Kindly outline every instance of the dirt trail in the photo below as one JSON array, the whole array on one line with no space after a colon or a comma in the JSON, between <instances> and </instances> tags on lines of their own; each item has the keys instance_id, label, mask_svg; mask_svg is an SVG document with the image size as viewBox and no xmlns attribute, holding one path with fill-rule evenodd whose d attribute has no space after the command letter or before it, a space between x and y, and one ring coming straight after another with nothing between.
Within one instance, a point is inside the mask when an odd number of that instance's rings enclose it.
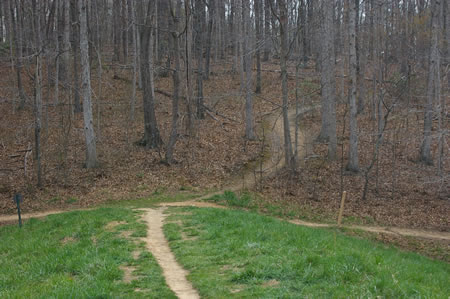
<instances>
[{"instance_id":1,"label":"dirt trail","mask_svg":"<svg viewBox=\"0 0 450 299\"><path fill-rule=\"evenodd\" d=\"M175 257L171 251L162 229L164 220L166 216L163 212L165 208L161 208L157 209L140 209L146 212L143 216L143 220L147 222L148 228L147 237L144 239L146 243L147 248L155 258L162 269L166 282L169 287L179 298L184 299L184 298L189 299L200 298L197 292L186 278L188 272L179 265L176 260Z\"/></svg>"},{"instance_id":2,"label":"dirt trail","mask_svg":"<svg viewBox=\"0 0 450 299\"><path fill-rule=\"evenodd\" d=\"M270 116L269 122L271 125L270 133L267 135L270 140L271 148L271 158L263 162L262 168L264 177L272 176L280 169L284 166L283 151L283 125L281 117ZM219 191L202 196L193 200L181 202L163 203L159 206L169 207L170 206L188 206L199 207L226 208L226 207L201 201L215 195L222 194L224 190L237 191L243 188L252 188L255 184L254 174L250 171L244 174L244 178L238 177L230 181L228 185ZM375 226L362 226L354 225L352 226L342 226L351 229L356 229L376 233L381 233L440 240L450 240L450 232L431 231L415 229ZM53 210L53 211L25 214L22 215L22 219L37 218L59 213L66 212L62 210ZM311 227L335 227L333 224L316 223L299 220L292 220L288 222L300 225ZM291 129L292 140L294 140L296 111L291 110L289 114ZM299 134L298 150L302 155L306 138L305 134L300 131ZM17 215L0 215L0 223L7 222L17 221ZM299 115L318 107L307 107L299 111Z\"/></svg>"},{"instance_id":3,"label":"dirt trail","mask_svg":"<svg viewBox=\"0 0 450 299\"><path fill-rule=\"evenodd\" d=\"M430 231L424 230L390 227L371 226L349 225L343 225L342 228L351 229L355 229L375 233L383 233L387 234L404 236L421 238L443 240L450 241L450 233L448 232ZM192 201L163 203L162 202L161 206L168 207L198 207L202 208L207 207L223 209L231 209L225 206L219 205L213 203L201 202L193 200ZM337 227L337 224L331 224L310 222L301 220L288 220L279 218L280 220L289 222L290 223L303 226L315 228L328 228Z\"/></svg>"},{"instance_id":4,"label":"dirt trail","mask_svg":"<svg viewBox=\"0 0 450 299\"><path fill-rule=\"evenodd\" d=\"M53 210L41 212L37 212L31 213L21 214L21 216L22 220L26 220L32 218L42 218L50 215L63 213L73 211L84 211L93 210L91 209L75 209L73 210ZM13 214L11 215L0 215L0 223L17 222L18 220L18 216L17 214Z\"/></svg>"}]
</instances>

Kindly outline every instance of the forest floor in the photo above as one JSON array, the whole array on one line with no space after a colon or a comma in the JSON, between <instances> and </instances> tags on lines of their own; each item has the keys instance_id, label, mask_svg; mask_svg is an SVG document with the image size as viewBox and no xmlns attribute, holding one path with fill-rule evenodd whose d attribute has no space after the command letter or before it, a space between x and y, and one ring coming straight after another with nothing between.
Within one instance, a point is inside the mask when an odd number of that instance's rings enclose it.
<instances>
[{"instance_id":1,"label":"forest floor","mask_svg":"<svg viewBox=\"0 0 450 299\"><path fill-rule=\"evenodd\" d=\"M33 113L30 105L23 111L15 110L14 78L5 62L0 68L0 180L0 214L13 214L16 208L12 198L17 191L25 196L21 207L25 213L86 208L117 201L160 196L188 199L207 194L213 195L225 190L249 189L253 193L261 212L267 212L275 206L279 216L295 216L305 221L330 224L335 221L342 189L348 192L344 221L345 225L401 227L407 229L442 231L447 234L450 230L450 193L448 181L449 161L444 159L443 174L437 174L435 166L426 166L416 162L421 123L416 113L403 115L400 107L390 123L380 154L377 170L371 172L367 200L360 200L364 179L362 175L350 175L344 172L347 134L343 121L345 105L338 105L338 132L344 132L339 139L339 159L333 163L326 160L326 146L314 141L320 127L320 114L313 110L300 118L302 157L298 174L292 175L282 171L282 140L279 128L270 124L270 120L280 119L281 89L277 64L264 64L262 95L255 95L255 114L259 140L248 142L243 137L243 96L239 90L239 76L217 66L205 86L205 100L207 105L217 112L196 123L196 132L193 136L183 129L175 153L176 163L169 166L161 162L164 149L149 151L134 144L143 134L141 103L137 101L135 121L130 121L129 114L131 87L129 70L120 70L118 80L113 79L113 72L106 70L102 81L103 89L101 99L94 98L100 167L93 170L83 169L84 153L82 123L82 115L71 113L68 105L48 106L44 111L43 150L44 188L36 189L33 167L33 155L26 151L33 143ZM299 85L301 106L305 107L317 105L319 84L313 68L301 69ZM373 123L368 114L360 116L360 161L363 169L369 164L373 151ZM157 93L157 116L164 141L170 129L171 109L170 99ZM435 246L428 241L412 242L380 233L382 241L395 243L421 252L421 247ZM156 87L167 92L171 90L171 78L157 78ZM291 104L295 102L295 78L290 75L289 86ZM31 90L31 81L26 76L25 85ZM97 91L99 81L94 78L93 87ZM268 159L275 168L268 172ZM52 95L47 90L48 101L52 102ZM185 116L182 111L182 128Z\"/></svg>"}]
</instances>

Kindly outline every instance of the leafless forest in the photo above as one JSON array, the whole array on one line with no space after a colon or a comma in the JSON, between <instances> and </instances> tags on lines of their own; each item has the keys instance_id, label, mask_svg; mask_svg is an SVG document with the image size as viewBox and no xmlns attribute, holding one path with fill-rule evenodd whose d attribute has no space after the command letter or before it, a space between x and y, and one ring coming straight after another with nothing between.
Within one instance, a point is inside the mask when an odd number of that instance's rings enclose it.
<instances>
[{"instance_id":1,"label":"leafless forest","mask_svg":"<svg viewBox=\"0 0 450 299\"><path fill-rule=\"evenodd\" d=\"M0 0L0 214L13 213L15 206L12 197L17 192L23 194L25 211L81 207L109 201L142 198L158 194L201 193L226 188L231 182L249 189L259 201L263 211L270 203L280 206L280 214L295 210L312 219L331 219L335 217L343 190L348 192L347 216L360 223L450 230L449 86L450 82L450 0L138 0ZM264 169L265 161L279 159L276 169ZM276 129L273 122L280 119L279 139L270 137Z\"/></svg>"}]
</instances>

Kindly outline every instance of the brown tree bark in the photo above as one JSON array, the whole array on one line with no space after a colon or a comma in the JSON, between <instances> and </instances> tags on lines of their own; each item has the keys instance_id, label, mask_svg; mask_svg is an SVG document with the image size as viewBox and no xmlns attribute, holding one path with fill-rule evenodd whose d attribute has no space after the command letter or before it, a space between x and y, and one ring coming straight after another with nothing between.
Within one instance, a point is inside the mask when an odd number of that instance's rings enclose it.
<instances>
[{"instance_id":1,"label":"brown tree bark","mask_svg":"<svg viewBox=\"0 0 450 299\"><path fill-rule=\"evenodd\" d=\"M439 17L441 6L441 0L431 0L431 40L430 49L428 78L427 95L427 99L424 118L424 135L420 151L420 160L426 164L430 165L433 164L433 159L431 154L432 132L433 103L435 100L438 93L438 87L439 85L438 80L440 80L438 75L440 64L440 58L438 45L439 41L438 39L439 31Z\"/></svg>"},{"instance_id":2,"label":"brown tree bark","mask_svg":"<svg viewBox=\"0 0 450 299\"><path fill-rule=\"evenodd\" d=\"M152 40L153 6L154 8L153 1L150 1L146 10L146 14L142 20L140 20L140 59L142 76L143 92L144 123L144 135L141 144L147 148L158 148L163 144L160 135L156 118L155 109L153 78L152 74L153 70L150 66L149 62L153 60L152 57L153 53Z\"/></svg>"},{"instance_id":3,"label":"brown tree bark","mask_svg":"<svg viewBox=\"0 0 450 299\"><path fill-rule=\"evenodd\" d=\"M251 47L248 45L251 39L250 24L250 0L242 0L243 32L244 39L243 40L243 47L242 49L244 58L243 65L245 75L245 79L243 89L246 93L245 108L245 135L246 139L251 140L257 139L254 131L253 116L253 109L252 86L252 75L253 71L252 64L252 56L253 56Z\"/></svg>"},{"instance_id":4,"label":"brown tree bark","mask_svg":"<svg viewBox=\"0 0 450 299\"><path fill-rule=\"evenodd\" d=\"M171 31L172 46L171 55L173 56L173 60L175 64L175 68L172 75L173 83L172 108L172 119L171 130L168 143L165 157L166 163L171 164L174 160L173 156L175 145L177 141L178 137L178 118L179 100L181 88L181 84L180 73L181 69L180 58L180 45L179 41L180 37L179 33L180 27L180 21L181 1L179 0L177 2L176 11L172 6L171 1L169 2L170 10L170 15L169 24Z\"/></svg>"},{"instance_id":5,"label":"brown tree bark","mask_svg":"<svg viewBox=\"0 0 450 299\"><path fill-rule=\"evenodd\" d=\"M19 7L15 5L15 0L8 0L9 4L10 12L10 16L12 27L12 37L14 45L16 72L17 86L19 97L19 104L18 109L20 110L24 108L27 98L23 85L22 80L22 58L23 54L22 49L22 38L21 34L22 30L19 30L20 23L19 14L16 18L15 10L19 10Z\"/></svg>"},{"instance_id":6,"label":"brown tree bark","mask_svg":"<svg viewBox=\"0 0 450 299\"><path fill-rule=\"evenodd\" d=\"M196 0L195 3L194 21L195 41L195 55L197 59L197 84L196 107L196 113L198 119L205 119L205 112L203 100L203 81L204 77L203 66L204 39L205 19L205 9L204 0Z\"/></svg>"},{"instance_id":7,"label":"brown tree bark","mask_svg":"<svg viewBox=\"0 0 450 299\"><path fill-rule=\"evenodd\" d=\"M347 170L355 173L359 171L358 146L358 136L357 113L357 106L356 102L357 90L357 68L356 45L356 8L355 1L350 0L349 10L349 22L348 26L349 44L349 58L350 78L351 82L349 98L350 106L350 123L349 154L349 158L348 163L346 167Z\"/></svg>"},{"instance_id":8,"label":"brown tree bark","mask_svg":"<svg viewBox=\"0 0 450 299\"><path fill-rule=\"evenodd\" d=\"M323 11L324 17L323 21L321 38L323 43L320 58L321 56L321 90L322 104L321 109L322 113L321 120L321 130L317 140L321 141L328 142L328 155L329 159L334 160L336 157L337 144L336 121L336 93L335 70L335 62L333 18L333 12L334 6L333 1L325 1L323 4Z\"/></svg>"},{"instance_id":9,"label":"brown tree bark","mask_svg":"<svg viewBox=\"0 0 450 299\"><path fill-rule=\"evenodd\" d=\"M255 53L256 59L256 66L257 70L256 77L256 82L255 93L257 94L261 93L261 46L263 42L262 37L261 27L262 19L262 9L260 1L255 1L255 7L254 5L255 13L255 19L256 41L256 49Z\"/></svg>"},{"instance_id":10,"label":"brown tree bark","mask_svg":"<svg viewBox=\"0 0 450 299\"><path fill-rule=\"evenodd\" d=\"M87 0L79 0L78 4L79 6L80 39L80 47L82 75L82 80L81 89L83 100L83 109L84 131L86 146L86 168L93 168L98 166L96 143L93 120L91 93L90 62L89 61L88 27L87 20Z\"/></svg>"},{"instance_id":11,"label":"brown tree bark","mask_svg":"<svg viewBox=\"0 0 450 299\"><path fill-rule=\"evenodd\" d=\"M282 94L282 109L283 121L284 143L285 164L287 168L291 171L295 171L296 163L293 151L291 138L289 116L289 106L287 76L287 62L289 57L288 16L288 8L286 0L278 0L279 13L280 31L280 59Z\"/></svg>"}]
</instances>

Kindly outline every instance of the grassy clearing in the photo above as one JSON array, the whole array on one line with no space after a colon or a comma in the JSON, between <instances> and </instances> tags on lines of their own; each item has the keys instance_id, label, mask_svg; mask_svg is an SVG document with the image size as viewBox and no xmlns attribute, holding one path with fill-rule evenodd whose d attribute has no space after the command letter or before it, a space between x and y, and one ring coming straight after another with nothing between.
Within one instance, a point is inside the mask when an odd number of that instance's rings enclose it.
<instances>
[{"instance_id":1,"label":"grassy clearing","mask_svg":"<svg viewBox=\"0 0 450 299\"><path fill-rule=\"evenodd\" d=\"M335 225L337 220L337 213L328 212L318 215L317 211L313 211L304 205L294 204L290 202L276 203L268 203L261 199L258 194L246 191L239 193L235 193L230 191L226 191L222 194L216 195L205 200L233 208L256 212L265 215L286 219L299 219L319 223L331 224ZM354 236L358 236L362 238L394 245L399 248L418 253L429 257L447 262L450 262L449 243L441 240L425 239L420 239L398 235L398 236L367 232L358 230L340 229L347 235ZM351 216L344 216L343 223L347 225L376 225L375 220L368 217L362 218Z\"/></svg>"},{"instance_id":2,"label":"grassy clearing","mask_svg":"<svg viewBox=\"0 0 450 299\"><path fill-rule=\"evenodd\" d=\"M247 212L212 209L174 208L164 229L172 249L183 266L191 272L189 278L202 296L209 298L242 297L255 296L259 298L299 298L356 297L373 298L379 296L389 298L407 298L414 297L447 298L450 293L448 281L450 274L450 266L445 263L431 260L417 254L404 252L368 241L346 236L337 231L316 229L297 226L274 219Z\"/></svg>"},{"instance_id":3,"label":"grassy clearing","mask_svg":"<svg viewBox=\"0 0 450 299\"><path fill-rule=\"evenodd\" d=\"M136 209L141 208L154 208L159 204L163 202L178 202L190 200L204 195L204 193L197 193L190 190L186 190L186 188L181 188L180 192L168 192L164 189L157 190L152 193L150 197L144 198L121 200L115 200L107 202L101 206L106 207L111 207L134 208Z\"/></svg>"},{"instance_id":4,"label":"grassy clearing","mask_svg":"<svg viewBox=\"0 0 450 299\"><path fill-rule=\"evenodd\" d=\"M26 222L22 229L12 226L0 227L0 298L105 298L116 297L176 298L166 285L159 267L151 254L144 250L145 246L138 238L146 235L146 225L138 221L140 213L120 208L103 208L95 210L52 215L40 220L32 219ZM123 282L125 265L132 275L130 283Z\"/></svg>"},{"instance_id":5,"label":"grassy clearing","mask_svg":"<svg viewBox=\"0 0 450 299\"><path fill-rule=\"evenodd\" d=\"M307 207L296 205L288 202L281 204L266 203L259 198L258 194L245 191L240 194L230 191L226 191L222 194L213 196L206 200L212 202L219 204L237 208L244 209L256 212L257 211L263 214L278 217L290 219L301 219L311 221L326 223L334 223L335 219L329 215L325 216L321 215L316 215L307 209Z\"/></svg>"}]
</instances>

